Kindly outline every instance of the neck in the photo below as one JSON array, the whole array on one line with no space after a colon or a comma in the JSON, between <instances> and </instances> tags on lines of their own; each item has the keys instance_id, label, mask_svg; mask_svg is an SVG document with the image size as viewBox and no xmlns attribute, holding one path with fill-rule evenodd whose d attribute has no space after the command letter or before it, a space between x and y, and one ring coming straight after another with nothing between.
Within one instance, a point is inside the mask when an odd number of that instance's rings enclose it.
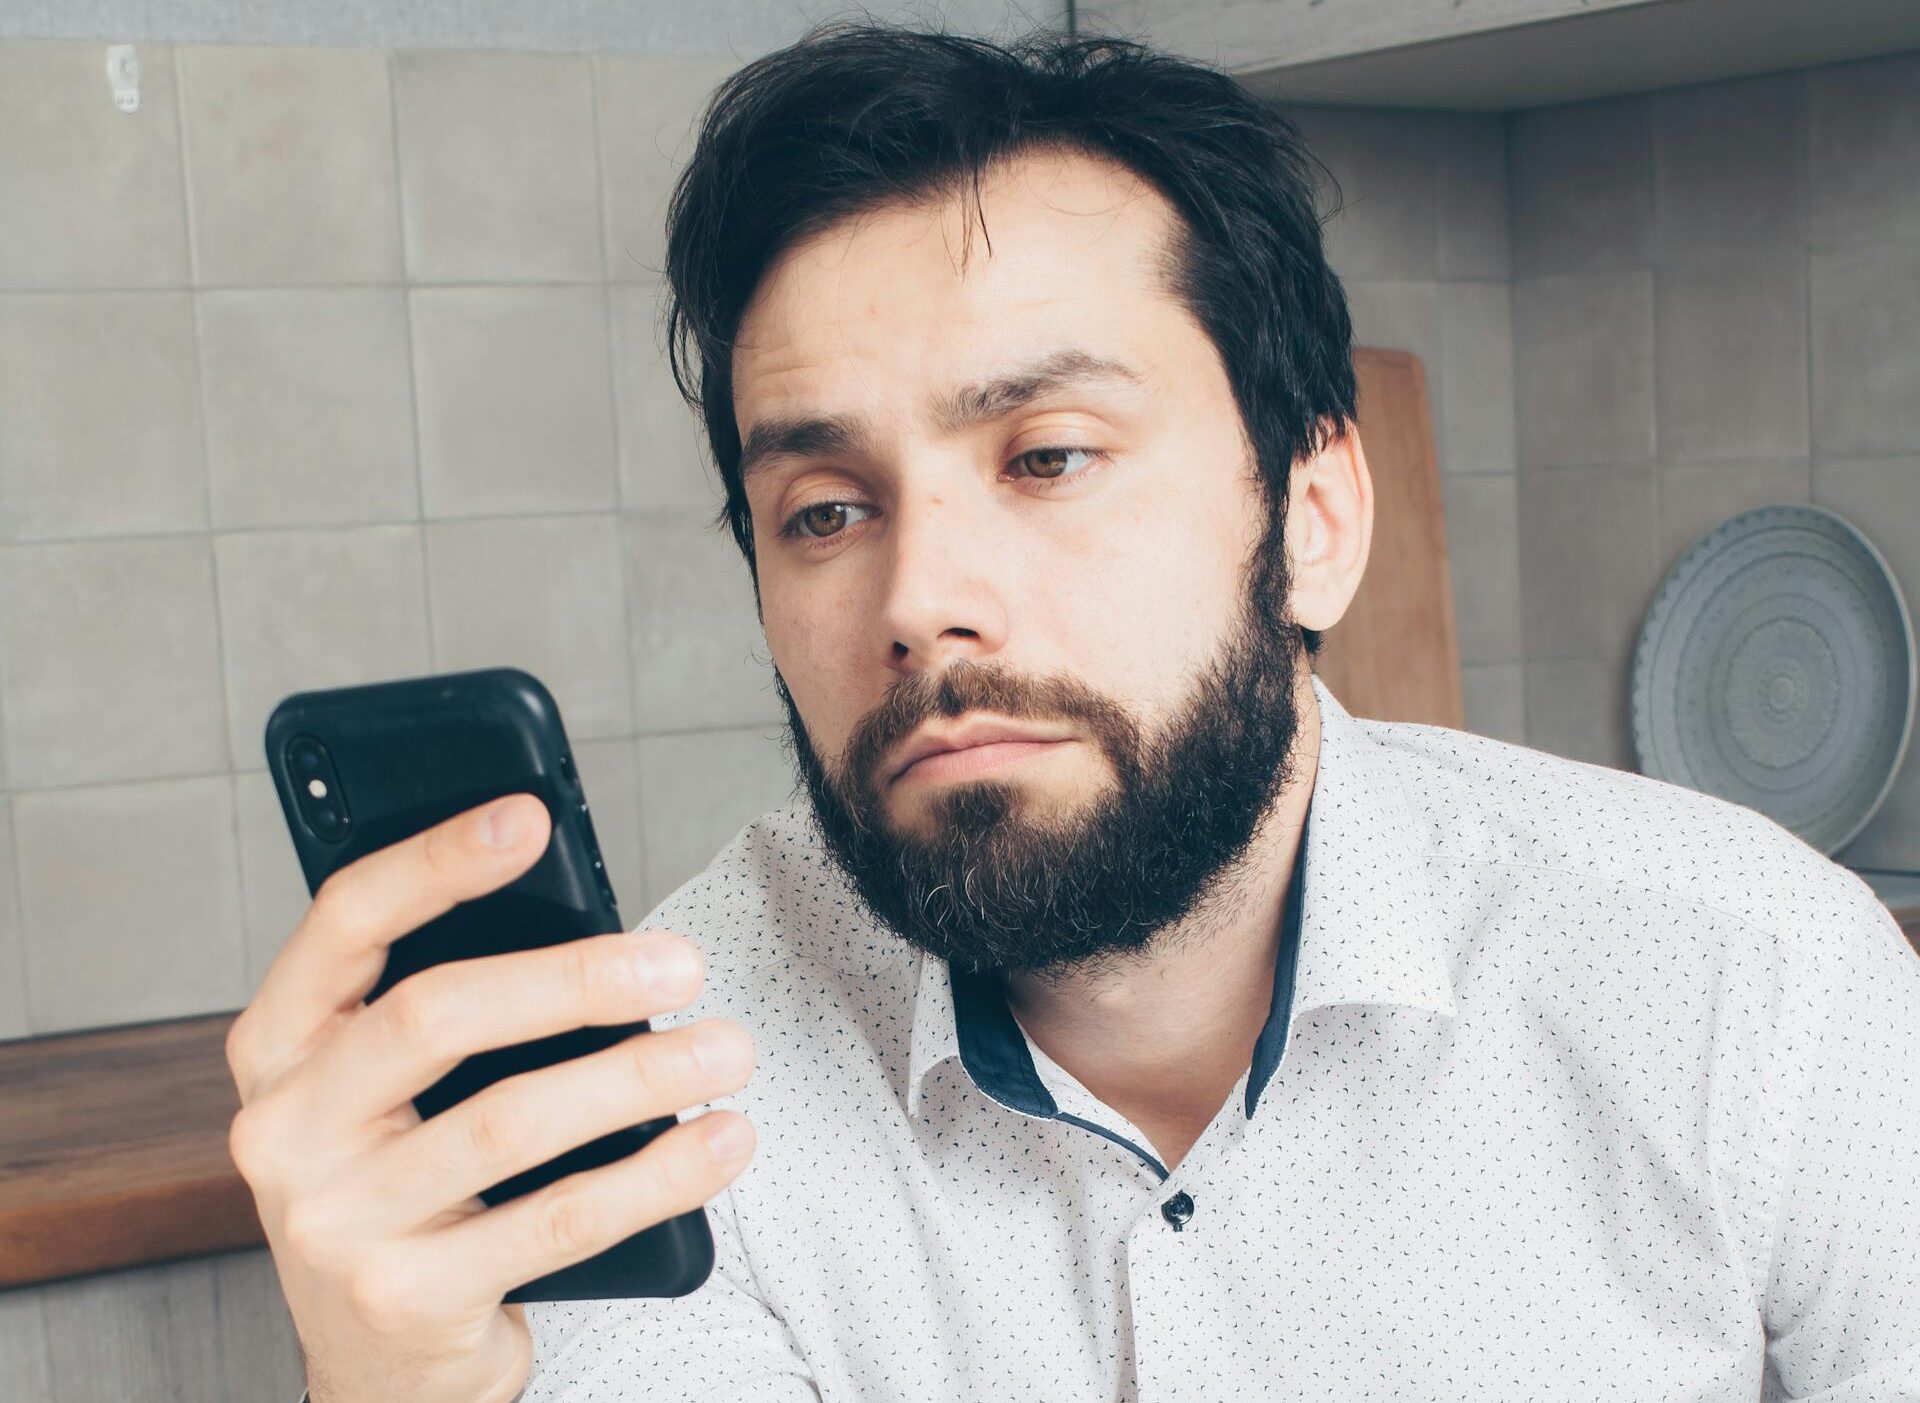
<instances>
[{"instance_id":1,"label":"neck","mask_svg":"<svg viewBox=\"0 0 1920 1403\"><path fill-rule=\"evenodd\" d=\"M1232 879L1187 918L1159 932L1143 955L1046 978L1011 974L1006 982L1009 1007L1030 1038L1101 1101L1126 1115L1151 1135L1156 1125L1175 1143L1206 1126L1247 1065L1269 1011L1289 883L1317 771L1321 722L1309 674L1302 669L1295 753L1298 771L1264 818Z\"/></svg>"}]
</instances>

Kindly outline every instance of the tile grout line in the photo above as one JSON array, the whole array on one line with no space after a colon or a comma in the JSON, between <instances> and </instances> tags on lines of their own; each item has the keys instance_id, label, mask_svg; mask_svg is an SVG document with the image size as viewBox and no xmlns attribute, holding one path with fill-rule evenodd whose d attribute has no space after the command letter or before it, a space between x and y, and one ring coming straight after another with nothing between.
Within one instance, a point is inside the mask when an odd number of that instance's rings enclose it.
<instances>
[{"instance_id":1,"label":"tile grout line","mask_svg":"<svg viewBox=\"0 0 1920 1403\"><path fill-rule=\"evenodd\" d=\"M188 89L187 64L182 63L182 45L168 45L168 61L173 77L173 118L179 155L180 195L192 287L188 294L193 340L194 403L205 528L202 533L210 583L220 700L222 748L226 755L225 786L232 861L232 893L236 898L237 969L244 1005L256 984L251 942L248 937L248 889L241 854L242 837L239 816L239 790L230 677L225 654L226 615L223 606L215 536L206 385L199 236L192 195L193 152L185 116Z\"/></svg>"},{"instance_id":2,"label":"tile grout line","mask_svg":"<svg viewBox=\"0 0 1920 1403\"><path fill-rule=\"evenodd\" d=\"M611 276L611 211L606 182L605 139L601 101L602 57L596 54L588 59L588 82L600 252L604 350L608 380L616 509L612 521L615 553L621 593L623 685L629 720L637 724L639 713L637 678L638 661L634 647L631 554L627 517L625 447L621 408L624 317L616 323L614 285ZM641 796L640 747L636 736L627 748L633 777L628 796L634 806L638 875L641 885L638 904L643 911L652 910L651 888L647 881L647 824ZM632 919L632 908L622 913L623 923ZM579 775L585 797L585 774Z\"/></svg>"},{"instance_id":3,"label":"tile grout line","mask_svg":"<svg viewBox=\"0 0 1920 1403\"><path fill-rule=\"evenodd\" d=\"M393 168L394 194L394 231L400 271L400 288L408 377L408 400L415 495L415 515L428 673L438 670L438 650L432 603L431 549L425 488L424 459L419 401L420 388L414 321L415 300L409 244L402 143L400 139L401 84L398 69L399 55L390 48L382 56L388 96L389 147Z\"/></svg>"}]
</instances>

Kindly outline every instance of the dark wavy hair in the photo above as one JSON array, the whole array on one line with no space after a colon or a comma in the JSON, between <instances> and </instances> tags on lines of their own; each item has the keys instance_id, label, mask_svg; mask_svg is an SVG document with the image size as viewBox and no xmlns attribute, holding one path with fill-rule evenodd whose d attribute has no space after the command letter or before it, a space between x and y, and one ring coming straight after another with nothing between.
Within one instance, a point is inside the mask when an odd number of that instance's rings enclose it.
<instances>
[{"instance_id":1,"label":"dark wavy hair","mask_svg":"<svg viewBox=\"0 0 1920 1403\"><path fill-rule=\"evenodd\" d=\"M1282 599L1287 579L1283 530L1291 466L1352 425L1356 413L1351 324L1343 288L1324 258L1314 173L1339 194L1330 172L1307 151L1296 127L1222 71L1118 38L1035 30L1010 43L842 20L817 24L792 45L752 61L725 78L705 106L694 150L671 194L667 217L664 319L671 370L681 395L701 414L726 497L712 526L729 525L760 596L750 513L739 475L741 444L732 396L732 350L740 321L767 268L782 252L844 220L885 205L928 203L971 191L978 216L982 172L1030 150L1071 150L1120 164L1159 192L1177 211L1176 232L1161 259L1164 286L1196 319L1222 358L1259 471L1269 522L1257 557ZM1301 629L1309 658L1320 650L1320 632Z\"/></svg>"}]
</instances>

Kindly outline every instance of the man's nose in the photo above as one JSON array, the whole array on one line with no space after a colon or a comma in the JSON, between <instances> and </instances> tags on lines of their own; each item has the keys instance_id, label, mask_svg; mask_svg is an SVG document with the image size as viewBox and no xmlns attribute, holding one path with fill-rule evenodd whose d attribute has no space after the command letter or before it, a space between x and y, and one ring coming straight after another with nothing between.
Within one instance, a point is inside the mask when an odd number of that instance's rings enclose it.
<instances>
[{"instance_id":1,"label":"man's nose","mask_svg":"<svg viewBox=\"0 0 1920 1403\"><path fill-rule=\"evenodd\" d=\"M995 531L990 503L976 502L963 492L941 490L903 496L896 501L883 546L886 556L881 618L893 666L912 669L936 666L949 654L988 655L1004 645L1007 622L1003 602L1008 564L1002 557L1003 540Z\"/></svg>"}]
</instances>

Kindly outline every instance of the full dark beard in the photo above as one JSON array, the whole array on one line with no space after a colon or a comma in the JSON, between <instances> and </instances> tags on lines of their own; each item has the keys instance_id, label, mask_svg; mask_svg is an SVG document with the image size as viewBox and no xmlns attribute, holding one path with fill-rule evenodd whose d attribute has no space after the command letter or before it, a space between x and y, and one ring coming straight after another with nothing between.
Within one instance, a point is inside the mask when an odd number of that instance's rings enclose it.
<instances>
[{"instance_id":1,"label":"full dark beard","mask_svg":"<svg viewBox=\"0 0 1920 1403\"><path fill-rule=\"evenodd\" d=\"M1257 569L1238 622L1163 733L1148 737L1128 710L1068 677L1028 682L996 664L961 660L935 673L917 672L901 680L852 734L840 775L827 775L776 667L775 684L789 715L789 739L825 844L875 918L910 943L965 970L1059 975L1070 969L1090 971L1145 952L1155 933L1233 892L1240 860L1293 771L1296 669L1305 657L1297 626L1283 620L1284 581ZM883 801L885 757L925 719L975 710L1077 729L1104 752L1118 781L1091 804L1060 816L1028 815L1046 804L1031 784L988 778L942 782L916 821L933 829L925 836L891 830Z\"/></svg>"}]
</instances>

